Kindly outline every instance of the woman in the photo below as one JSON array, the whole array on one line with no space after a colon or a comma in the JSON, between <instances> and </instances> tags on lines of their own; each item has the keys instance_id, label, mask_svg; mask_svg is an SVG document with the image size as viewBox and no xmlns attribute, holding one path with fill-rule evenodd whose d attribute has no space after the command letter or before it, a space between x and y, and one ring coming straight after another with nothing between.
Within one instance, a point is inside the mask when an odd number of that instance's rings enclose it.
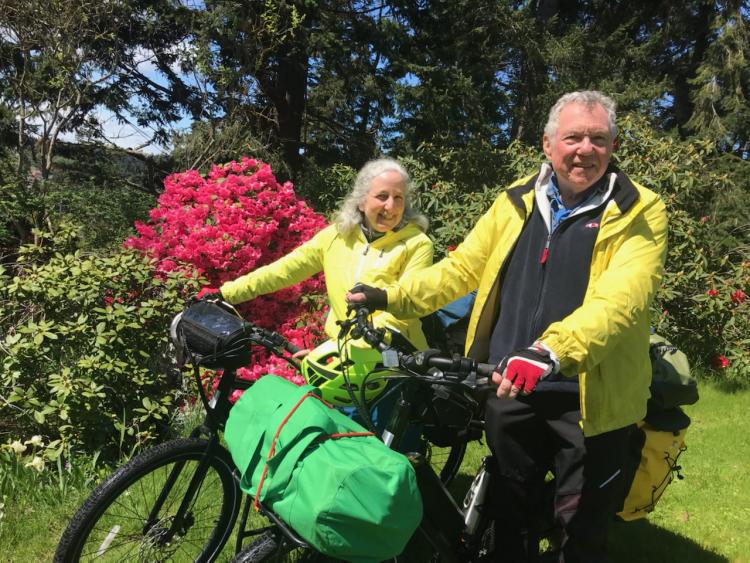
<instances>
[{"instance_id":1,"label":"woman","mask_svg":"<svg viewBox=\"0 0 750 563\"><path fill-rule=\"evenodd\" d=\"M382 158L367 163L359 172L350 193L345 199L333 223L296 249L278 260L221 286L220 291L224 300L236 304L298 283L319 272L324 271L330 309L324 328L328 336L334 340L339 332L335 321L347 318L346 292L358 282L379 287L396 281L408 272L424 268L432 263L433 245L425 233L428 223L426 218L411 208L409 201L410 179L405 169L394 159ZM419 319L397 319L388 313L379 310L372 318L376 326L384 326L398 330L420 350L428 346Z\"/></svg>"}]
</instances>

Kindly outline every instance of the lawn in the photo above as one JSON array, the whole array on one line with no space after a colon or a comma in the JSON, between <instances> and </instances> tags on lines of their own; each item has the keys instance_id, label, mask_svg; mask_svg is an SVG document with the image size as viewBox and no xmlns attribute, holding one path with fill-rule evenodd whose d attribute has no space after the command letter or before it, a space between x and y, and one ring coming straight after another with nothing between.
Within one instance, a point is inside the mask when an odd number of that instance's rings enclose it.
<instances>
[{"instance_id":1,"label":"lawn","mask_svg":"<svg viewBox=\"0 0 750 563\"><path fill-rule=\"evenodd\" d=\"M748 426L747 416L750 411L750 391L726 391L704 383L700 388L701 397L698 403L685 409L692 421L686 437L687 450L680 458L684 479L673 481L655 510L646 520L616 524L613 529L612 552L616 563L676 562L707 563L727 561L734 563L750 562L750 441L745 433Z\"/></svg>"},{"instance_id":2,"label":"lawn","mask_svg":"<svg viewBox=\"0 0 750 563\"><path fill-rule=\"evenodd\" d=\"M750 563L750 441L742 429L748 427L745 418L750 410L750 390L728 391L711 384L702 384L700 402L685 409L693 421L686 438L688 449L679 460L684 478L671 484L654 512L645 520L627 523L618 522L613 525L611 549L615 563L719 563ZM0 531L0 560L21 563L51 560L57 542L70 515L85 496L90 485L82 479L70 482L61 490L59 479L51 478L43 486L7 475L0 476ZM482 446L476 445L467 456L464 475L457 480L465 483L483 454Z\"/></svg>"}]
</instances>

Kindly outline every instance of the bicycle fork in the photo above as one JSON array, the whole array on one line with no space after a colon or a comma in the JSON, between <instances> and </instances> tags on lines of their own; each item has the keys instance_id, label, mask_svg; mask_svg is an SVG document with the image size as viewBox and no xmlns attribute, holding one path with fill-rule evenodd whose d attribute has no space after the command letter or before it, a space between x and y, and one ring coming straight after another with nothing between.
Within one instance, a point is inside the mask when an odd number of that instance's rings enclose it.
<instances>
[{"instance_id":1,"label":"bicycle fork","mask_svg":"<svg viewBox=\"0 0 750 563\"><path fill-rule=\"evenodd\" d=\"M176 534L184 532L185 525L190 525L188 514L190 506L205 477L210 460L214 454L218 440L215 434L211 434L208 446L193 474L184 496L181 501L178 509L172 518L169 528L159 533L158 540L162 545L169 543ZM172 489L179 478L185 466L185 461L180 461L175 464L151 510L147 519L144 523L143 532L147 536L153 528L160 520L159 514ZM199 429L192 434L200 434Z\"/></svg>"}]
</instances>

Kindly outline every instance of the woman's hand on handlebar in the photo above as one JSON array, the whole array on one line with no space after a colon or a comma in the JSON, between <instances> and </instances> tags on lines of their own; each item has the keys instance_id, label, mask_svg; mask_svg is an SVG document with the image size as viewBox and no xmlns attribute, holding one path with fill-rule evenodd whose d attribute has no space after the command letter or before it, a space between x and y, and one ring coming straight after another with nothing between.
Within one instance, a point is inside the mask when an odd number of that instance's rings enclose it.
<instances>
[{"instance_id":1,"label":"woman's hand on handlebar","mask_svg":"<svg viewBox=\"0 0 750 563\"><path fill-rule=\"evenodd\" d=\"M385 310L387 307L387 294L385 290L359 283L358 282L346 295L346 300L349 305L348 308L349 311L359 306L367 306L371 311L380 310Z\"/></svg>"},{"instance_id":2,"label":"woman's hand on handlebar","mask_svg":"<svg viewBox=\"0 0 750 563\"><path fill-rule=\"evenodd\" d=\"M311 350L309 349L300 349L291 356L295 359L300 359L304 357L309 354Z\"/></svg>"}]
</instances>

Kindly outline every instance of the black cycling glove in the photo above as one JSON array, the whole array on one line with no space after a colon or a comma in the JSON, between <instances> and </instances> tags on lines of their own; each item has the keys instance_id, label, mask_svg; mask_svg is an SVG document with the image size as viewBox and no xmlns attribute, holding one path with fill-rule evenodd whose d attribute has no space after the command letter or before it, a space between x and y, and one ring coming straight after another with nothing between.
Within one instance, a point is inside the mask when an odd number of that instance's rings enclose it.
<instances>
[{"instance_id":1,"label":"black cycling glove","mask_svg":"<svg viewBox=\"0 0 750 563\"><path fill-rule=\"evenodd\" d=\"M357 283L349 292L353 294L358 293L364 294L366 299L364 301L355 303L349 303L348 310L352 310L360 306L365 306L372 311L377 310L385 310L387 307L387 294L385 290L359 283Z\"/></svg>"}]
</instances>

